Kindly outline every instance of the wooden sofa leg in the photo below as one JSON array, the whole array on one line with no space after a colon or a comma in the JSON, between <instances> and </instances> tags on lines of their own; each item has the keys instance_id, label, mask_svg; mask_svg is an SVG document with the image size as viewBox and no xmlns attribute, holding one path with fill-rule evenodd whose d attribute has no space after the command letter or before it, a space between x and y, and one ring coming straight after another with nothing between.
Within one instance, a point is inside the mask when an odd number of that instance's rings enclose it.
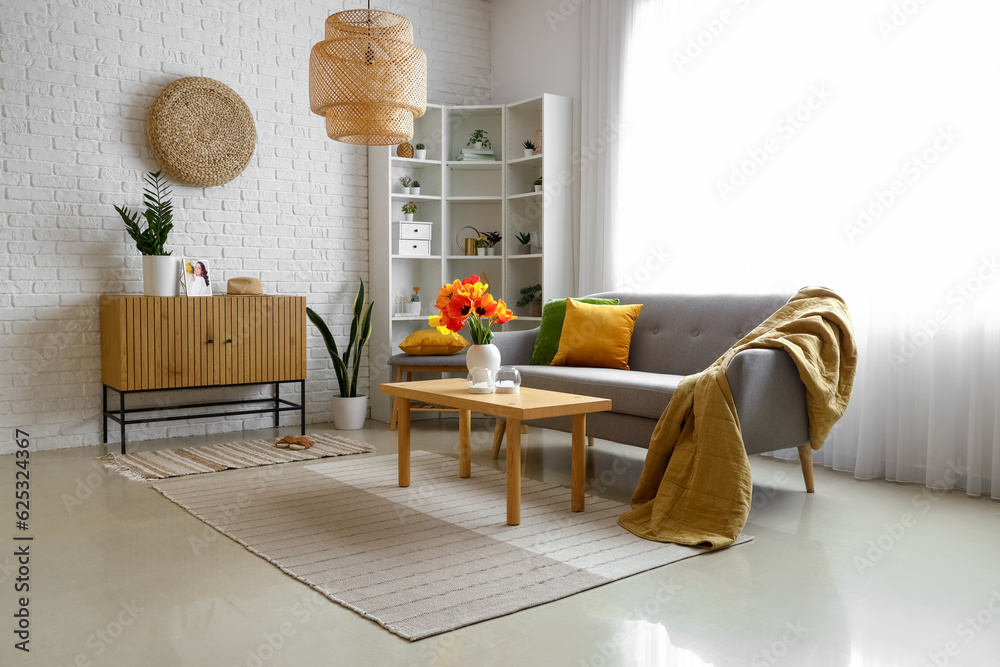
<instances>
[{"instance_id":1,"label":"wooden sofa leg","mask_svg":"<svg viewBox=\"0 0 1000 667\"><path fill-rule=\"evenodd\" d=\"M497 460L499 456L499 452L503 441L506 423L504 419L500 418L496 418L495 423L494 438L493 442L492 459Z\"/></svg>"},{"instance_id":2,"label":"wooden sofa leg","mask_svg":"<svg viewBox=\"0 0 1000 667\"><path fill-rule=\"evenodd\" d=\"M592 436L588 436L587 439L587 443L588 447L593 447L594 445L594 437Z\"/></svg>"},{"instance_id":3,"label":"wooden sofa leg","mask_svg":"<svg viewBox=\"0 0 1000 667\"><path fill-rule=\"evenodd\" d=\"M797 448L807 493L813 493L814 489L813 460L812 462L813 452L811 446L807 444Z\"/></svg>"}]
</instances>

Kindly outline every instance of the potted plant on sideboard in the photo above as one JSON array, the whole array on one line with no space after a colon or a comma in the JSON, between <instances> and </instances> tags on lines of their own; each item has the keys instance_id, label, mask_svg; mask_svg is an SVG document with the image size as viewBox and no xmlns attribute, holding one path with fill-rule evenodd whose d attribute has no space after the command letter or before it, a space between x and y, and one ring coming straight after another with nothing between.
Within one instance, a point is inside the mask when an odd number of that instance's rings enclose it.
<instances>
[{"instance_id":1,"label":"potted plant on sideboard","mask_svg":"<svg viewBox=\"0 0 1000 667\"><path fill-rule=\"evenodd\" d=\"M146 185L143 198L146 208L142 215L144 223L140 223L138 211L130 211L127 206L114 207L123 220L126 230L143 257L143 284L145 296L179 296L179 280L176 259L163 249L172 228L172 205L169 186L165 181L161 181L161 171L147 173L145 177Z\"/></svg>"},{"instance_id":2,"label":"potted plant on sideboard","mask_svg":"<svg viewBox=\"0 0 1000 667\"><path fill-rule=\"evenodd\" d=\"M338 381L340 397L331 397L331 406L335 427L339 430L357 430L363 428L367 411L368 395L357 396L358 378L362 357L362 350L370 338L372 328L371 317L373 302L365 308L365 288L362 280L353 307L353 314L348 345L342 357L331 332L321 316L308 307L306 310L309 320L319 329L331 358Z\"/></svg>"}]
</instances>

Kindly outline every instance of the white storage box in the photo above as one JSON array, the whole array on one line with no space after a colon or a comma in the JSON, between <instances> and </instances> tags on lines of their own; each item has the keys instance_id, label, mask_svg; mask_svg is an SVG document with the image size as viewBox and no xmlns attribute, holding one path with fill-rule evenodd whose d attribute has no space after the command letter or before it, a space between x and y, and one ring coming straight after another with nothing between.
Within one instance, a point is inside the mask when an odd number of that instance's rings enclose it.
<instances>
[{"instance_id":1,"label":"white storage box","mask_svg":"<svg viewBox=\"0 0 1000 667\"><path fill-rule=\"evenodd\" d=\"M404 256L430 256L430 241L421 239L393 239L393 254Z\"/></svg>"},{"instance_id":2,"label":"white storage box","mask_svg":"<svg viewBox=\"0 0 1000 667\"><path fill-rule=\"evenodd\" d=\"M426 222L393 222L393 239L422 239L430 241L432 237L432 223Z\"/></svg>"}]
</instances>

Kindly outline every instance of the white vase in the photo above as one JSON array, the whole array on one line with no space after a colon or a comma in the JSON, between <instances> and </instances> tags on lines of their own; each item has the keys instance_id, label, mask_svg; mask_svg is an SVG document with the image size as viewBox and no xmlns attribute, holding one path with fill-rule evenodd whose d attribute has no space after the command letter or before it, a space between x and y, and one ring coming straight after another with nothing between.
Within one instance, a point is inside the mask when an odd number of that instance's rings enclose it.
<instances>
[{"instance_id":1,"label":"white vase","mask_svg":"<svg viewBox=\"0 0 1000 667\"><path fill-rule=\"evenodd\" d=\"M518 255L524 255L531 254L531 246L528 244L519 244L518 249Z\"/></svg>"},{"instance_id":2,"label":"white vase","mask_svg":"<svg viewBox=\"0 0 1000 667\"><path fill-rule=\"evenodd\" d=\"M404 221L413 221L413 218L414 214L410 213L404 213Z\"/></svg>"},{"instance_id":3,"label":"white vase","mask_svg":"<svg viewBox=\"0 0 1000 667\"><path fill-rule=\"evenodd\" d=\"M358 430L364 427L367 411L367 395L350 398L336 397L331 397L331 406L335 428L339 430Z\"/></svg>"},{"instance_id":4,"label":"white vase","mask_svg":"<svg viewBox=\"0 0 1000 667\"><path fill-rule=\"evenodd\" d=\"M414 158L421 160L426 159L426 149L414 149Z\"/></svg>"},{"instance_id":5,"label":"white vase","mask_svg":"<svg viewBox=\"0 0 1000 667\"><path fill-rule=\"evenodd\" d=\"M407 305L407 311L409 315L420 315L421 306L420 302L409 302Z\"/></svg>"},{"instance_id":6,"label":"white vase","mask_svg":"<svg viewBox=\"0 0 1000 667\"><path fill-rule=\"evenodd\" d=\"M534 185L534 191L537 192L542 192L542 185Z\"/></svg>"},{"instance_id":7,"label":"white vase","mask_svg":"<svg viewBox=\"0 0 1000 667\"><path fill-rule=\"evenodd\" d=\"M482 149L483 143L483 142L479 141L481 142L473 142L472 147L477 150Z\"/></svg>"},{"instance_id":8,"label":"white vase","mask_svg":"<svg viewBox=\"0 0 1000 667\"><path fill-rule=\"evenodd\" d=\"M524 151L524 157L530 157L533 155L534 149L525 148Z\"/></svg>"},{"instance_id":9,"label":"white vase","mask_svg":"<svg viewBox=\"0 0 1000 667\"><path fill-rule=\"evenodd\" d=\"M174 297L179 296L179 286L178 263L176 258L169 256L160 256L144 255L142 258L143 292L145 296Z\"/></svg>"},{"instance_id":10,"label":"white vase","mask_svg":"<svg viewBox=\"0 0 1000 667\"><path fill-rule=\"evenodd\" d=\"M411 187L410 189L410 193L414 195L419 195L420 193L421 188L419 187Z\"/></svg>"},{"instance_id":11,"label":"white vase","mask_svg":"<svg viewBox=\"0 0 1000 667\"><path fill-rule=\"evenodd\" d=\"M478 247L476 249L477 252L477 256L485 256L486 254L486 248L482 248Z\"/></svg>"},{"instance_id":12,"label":"white vase","mask_svg":"<svg viewBox=\"0 0 1000 667\"><path fill-rule=\"evenodd\" d=\"M493 247L490 247L486 248L486 254L487 256L491 256L495 255L495 248Z\"/></svg>"},{"instance_id":13,"label":"white vase","mask_svg":"<svg viewBox=\"0 0 1000 667\"><path fill-rule=\"evenodd\" d=\"M489 368L495 377L500 367L501 357L499 350L493 343L483 345L472 345L467 348L466 359L467 368L470 370L474 368Z\"/></svg>"},{"instance_id":14,"label":"white vase","mask_svg":"<svg viewBox=\"0 0 1000 667\"><path fill-rule=\"evenodd\" d=\"M402 194L411 194L411 188L409 187L403 187L402 190Z\"/></svg>"}]
</instances>

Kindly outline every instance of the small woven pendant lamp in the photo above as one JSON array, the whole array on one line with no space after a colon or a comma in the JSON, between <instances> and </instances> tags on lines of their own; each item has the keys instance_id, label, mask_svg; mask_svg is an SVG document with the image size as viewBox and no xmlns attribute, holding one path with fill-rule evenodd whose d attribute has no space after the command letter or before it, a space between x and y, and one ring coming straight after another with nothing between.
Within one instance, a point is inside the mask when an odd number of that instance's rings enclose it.
<instances>
[{"instance_id":1,"label":"small woven pendant lamp","mask_svg":"<svg viewBox=\"0 0 1000 667\"><path fill-rule=\"evenodd\" d=\"M405 17L385 11L372 10L364 9L342 11L328 17L325 24L325 40L314 45L311 52L309 75L310 104L312 112L326 117L327 135L336 141L361 145L396 145L409 141L413 136L413 120L425 114L427 65L425 53L414 45L412 25Z\"/></svg>"}]
</instances>

